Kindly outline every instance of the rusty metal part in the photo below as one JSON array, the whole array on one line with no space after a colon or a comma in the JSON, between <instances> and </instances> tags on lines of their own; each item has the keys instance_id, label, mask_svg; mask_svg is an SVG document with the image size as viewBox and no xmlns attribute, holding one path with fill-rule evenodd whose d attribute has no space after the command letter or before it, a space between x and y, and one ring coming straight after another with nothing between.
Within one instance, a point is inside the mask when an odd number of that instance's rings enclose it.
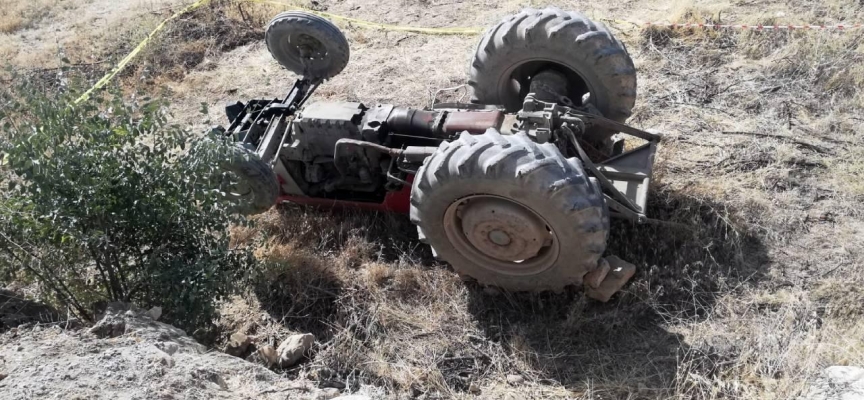
<instances>
[{"instance_id":1,"label":"rusty metal part","mask_svg":"<svg viewBox=\"0 0 864 400\"><path fill-rule=\"evenodd\" d=\"M474 134L481 134L490 128L500 129L505 114L501 110L485 111L430 111L399 107L395 107L386 120L390 131L399 134L406 134L442 138L448 138L464 131Z\"/></svg>"},{"instance_id":2,"label":"rusty metal part","mask_svg":"<svg viewBox=\"0 0 864 400\"><path fill-rule=\"evenodd\" d=\"M471 243L478 249L490 256L503 261L519 261L529 259L536 256L545 243L552 240L544 222L534 214L523 207L507 200L496 198L482 198L466 204L461 211L462 217L462 231Z\"/></svg>"},{"instance_id":3,"label":"rusty metal part","mask_svg":"<svg viewBox=\"0 0 864 400\"><path fill-rule=\"evenodd\" d=\"M646 213L647 203L653 170L654 159L657 148L657 144L652 141L637 148L607 160L598 165L598 169L613 185L617 190L625 195L636 208L632 210L644 214Z\"/></svg>"},{"instance_id":4,"label":"rusty metal part","mask_svg":"<svg viewBox=\"0 0 864 400\"><path fill-rule=\"evenodd\" d=\"M589 272L583 277L583 281L586 286L596 289L600 287L600 286L607 276L610 270L611 270L610 265L606 259L603 258L599 259L597 268Z\"/></svg>"},{"instance_id":5,"label":"rusty metal part","mask_svg":"<svg viewBox=\"0 0 864 400\"><path fill-rule=\"evenodd\" d=\"M365 157L365 150L367 149L392 156L397 156L401 153L401 149L390 148L377 144L360 140L348 139L339 139L334 146L334 152L333 161L336 168L342 176L353 176L358 174L351 171L361 172L364 168L367 170L373 166L369 165L369 157Z\"/></svg>"},{"instance_id":6,"label":"rusty metal part","mask_svg":"<svg viewBox=\"0 0 864 400\"><path fill-rule=\"evenodd\" d=\"M343 176L347 175L351 175L352 167L352 155L357 155L365 159L365 154L358 154L358 151L369 150L388 155L394 158L403 157L406 162L422 162L436 151L438 147L418 146L410 146L403 149L393 148L388 147L374 143L359 140L349 139L341 139L336 142L333 159L336 168Z\"/></svg>"},{"instance_id":7,"label":"rusty metal part","mask_svg":"<svg viewBox=\"0 0 864 400\"><path fill-rule=\"evenodd\" d=\"M555 103L559 103L562 98L566 98L568 86L568 81L566 75L553 70L548 69L538 73L531 78L530 89L530 93L534 93L536 98L541 101Z\"/></svg>"},{"instance_id":8,"label":"rusty metal part","mask_svg":"<svg viewBox=\"0 0 864 400\"><path fill-rule=\"evenodd\" d=\"M494 111L484 112L453 112L447 113L443 127L443 133L450 135L455 135L464 131L474 134L481 134L490 128L500 129L504 118L504 113L500 111Z\"/></svg>"},{"instance_id":9,"label":"rusty metal part","mask_svg":"<svg viewBox=\"0 0 864 400\"><path fill-rule=\"evenodd\" d=\"M446 233L454 247L475 264L500 274L520 276L537 274L549 268L555 263L560 244L555 233L550 231L548 223L533 211L514 201L497 196L475 195L454 202L446 211L444 224Z\"/></svg>"},{"instance_id":10,"label":"rusty metal part","mask_svg":"<svg viewBox=\"0 0 864 400\"><path fill-rule=\"evenodd\" d=\"M440 126L441 118L444 114L441 112L420 110L406 107L395 107L386 120L390 130L397 133L411 134L423 136L436 137L440 136Z\"/></svg>"},{"instance_id":11,"label":"rusty metal part","mask_svg":"<svg viewBox=\"0 0 864 400\"><path fill-rule=\"evenodd\" d=\"M609 265L609 271L601 283L597 287L593 287L586 282L585 287L585 292L588 297L602 302L606 302L628 282L635 273L636 269L635 265L622 260L616 256L609 256L604 258Z\"/></svg>"},{"instance_id":12,"label":"rusty metal part","mask_svg":"<svg viewBox=\"0 0 864 400\"><path fill-rule=\"evenodd\" d=\"M572 109L567 112L590 124L598 127L616 131L636 137L651 142L660 142L662 139L662 135L657 133L648 132L607 118L597 115L574 109ZM574 118L570 116L565 116L561 118L568 123Z\"/></svg>"},{"instance_id":13,"label":"rusty metal part","mask_svg":"<svg viewBox=\"0 0 864 400\"><path fill-rule=\"evenodd\" d=\"M586 154L580 145L573 132L566 124L563 124L559 130L566 135L576 150L585 168L589 171L597 178L601 185L606 191L610 192L612 197L628 209L636 211L638 209L625 194L620 192L606 176L601 173L597 167ZM647 217L640 211L638 220L641 222Z\"/></svg>"},{"instance_id":14,"label":"rusty metal part","mask_svg":"<svg viewBox=\"0 0 864 400\"><path fill-rule=\"evenodd\" d=\"M504 111L503 106L469 103L457 103L449 102L447 103L438 103L433 106L431 110L442 111L456 112L469 111Z\"/></svg>"}]
</instances>

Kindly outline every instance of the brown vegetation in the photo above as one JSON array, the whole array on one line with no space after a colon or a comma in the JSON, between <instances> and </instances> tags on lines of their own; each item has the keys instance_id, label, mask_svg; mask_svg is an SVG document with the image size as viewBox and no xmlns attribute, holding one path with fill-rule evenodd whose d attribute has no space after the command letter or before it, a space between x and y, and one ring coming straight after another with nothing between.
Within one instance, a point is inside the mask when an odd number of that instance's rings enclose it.
<instances>
[{"instance_id":1,"label":"brown vegetation","mask_svg":"<svg viewBox=\"0 0 864 400\"><path fill-rule=\"evenodd\" d=\"M31 27L50 12L51 7L58 2L55 0L35 0L33 1L4 3L0 9L0 33L7 34L13 33Z\"/></svg>"}]
</instances>

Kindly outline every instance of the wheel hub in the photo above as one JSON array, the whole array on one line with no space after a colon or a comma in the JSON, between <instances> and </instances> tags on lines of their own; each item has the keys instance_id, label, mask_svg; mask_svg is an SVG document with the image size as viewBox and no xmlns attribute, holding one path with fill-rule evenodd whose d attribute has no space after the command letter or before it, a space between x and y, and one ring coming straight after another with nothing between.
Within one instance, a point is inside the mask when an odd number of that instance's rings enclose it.
<instances>
[{"instance_id":1,"label":"wheel hub","mask_svg":"<svg viewBox=\"0 0 864 400\"><path fill-rule=\"evenodd\" d=\"M323 59L326 55L326 48L319 40L306 34L301 34L291 38L291 44L295 47L298 54L301 59Z\"/></svg>"},{"instance_id":2,"label":"wheel hub","mask_svg":"<svg viewBox=\"0 0 864 400\"><path fill-rule=\"evenodd\" d=\"M536 256L547 241L550 235L544 222L531 211L515 203L499 198L486 197L463 203L461 210L462 230L469 242L477 249L486 255L499 260L516 262L526 260Z\"/></svg>"},{"instance_id":3,"label":"wheel hub","mask_svg":"<svg viewBox=\"0 0 864 400\"><path fill-rule=\"evenodd\" d=\"M510 236L506 232L498 230L494 230L489 233L489 239L495 244L501 246L508 246L511 242Z\"/></svg>"},{"instance_id":4,"label":"wheel hub","mask_svg":"<svg viewBox=\"0 0 864 400\"><path fill-rule=\"evenodd\" d=\"M477 195L457 201L450 206L445 216L447 233L455 247L476 264L497 272L510 275L529 275L543 271L551 265L558 250L558 245L554 234L543 219L530 209L518 203L501 197Z\"/></svg>"}]
</instances>

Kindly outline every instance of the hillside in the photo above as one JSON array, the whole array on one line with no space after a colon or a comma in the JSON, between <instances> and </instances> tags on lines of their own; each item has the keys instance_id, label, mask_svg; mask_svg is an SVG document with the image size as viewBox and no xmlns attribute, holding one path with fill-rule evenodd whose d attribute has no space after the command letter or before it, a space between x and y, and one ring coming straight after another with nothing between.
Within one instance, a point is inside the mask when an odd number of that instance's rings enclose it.
<instances>
[{"instance_id":1,"label":"hillside","mask_svg":"<svg viewBox=\"0 0 864 400\"><path fill-rule=\"evenodd\" d=\"M222 350L236 331L252 336L258 346L276 345L291 333L313 333L317 339L312 355L298 366L277 371L281 379L316 379L324 369L338 381L375 386L394 398L586 398L789 399L804 394L827 366L864 365L864 216L859 206L864 198L864 30L763 30L648 27L633 22L717 23L759 25L864 23L864 3L856 0L832 0L823 2L750 0L726 2L665 0L629 1L402 0L385 2L321 0L303 3L315 10L388 24L425 27L485 27L522 8L552 5L605 21L630 52L638 72L638 99L629 125L663 132L648 215L691 227L687 229L613 221L608 251L638 266L636 277L608 304L590 301L578 289L562 293L504 293L463 281L417 240L416 230L405 215L323 211L284 205L256 218L254 226L238 226L231 230L233 242L255 244L261 275L222 304L212 347ZM261 26L286 6L216 1L170 23L117 80L126 91L162 95L170 101L174 121L199 131L224 122L222 105L238 100L283 96L296 77L282 69L267 53ZM62 89L71 76L95 82L162 20L186 4L177 0L5 0L0 15L0 58L21 73ZM351 60L346 69L315 92L317 100L345 100L424 107L437 89L462 85L477 36L419 34L368 28L336 20L350 42ZM24 284L0 282L32 294Z\"/></svg>"}]
</instances>

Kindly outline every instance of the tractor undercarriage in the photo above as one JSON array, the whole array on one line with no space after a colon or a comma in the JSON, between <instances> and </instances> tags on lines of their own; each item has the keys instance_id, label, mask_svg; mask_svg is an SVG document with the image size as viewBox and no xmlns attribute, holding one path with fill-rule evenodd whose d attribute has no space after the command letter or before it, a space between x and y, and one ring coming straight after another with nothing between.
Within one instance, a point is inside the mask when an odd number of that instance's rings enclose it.
<instances>
[{"instance_id":1,"label":"tractor undercarriage","mask_svg":"<svg viewBox=\"0 0 864 400\"><path fill-rule=\"evenodd\" d=\"M233 104L226 109L231 126L218 132L231 137L254 159L266 164L274 173L268 178L275 188L262 193L247 191L240 195L273 197L271 201L404 212L418 225L419 240L431 245L434 253L450 263L461 276L511 290L561 290L567 285L584 284L588 295L604 302L632 276L636 267L612 256L604 257L610 216L644 223L654 156L661 136L623 124L635 97L635 72L623 46L601 27L577 13L550 9L524 11L503 21L483 37L472 65L469 83L475 91L472 103L441 103L424 110L384 104L369 106L354 102L320 102L305 104L319 85L345 68L348 55L347 43L333 25L313 15L295 12L280 14L268 27L267 42L272 54L285 66L301 76L284 98ZM590 51L598 57L593 64L560 53L561 46L571 52ZM520 48L521 53L501 43L532 40L535 50ZM620 138L626 135L641 143L632 144Z\"/></svg>"}]
</instances>

